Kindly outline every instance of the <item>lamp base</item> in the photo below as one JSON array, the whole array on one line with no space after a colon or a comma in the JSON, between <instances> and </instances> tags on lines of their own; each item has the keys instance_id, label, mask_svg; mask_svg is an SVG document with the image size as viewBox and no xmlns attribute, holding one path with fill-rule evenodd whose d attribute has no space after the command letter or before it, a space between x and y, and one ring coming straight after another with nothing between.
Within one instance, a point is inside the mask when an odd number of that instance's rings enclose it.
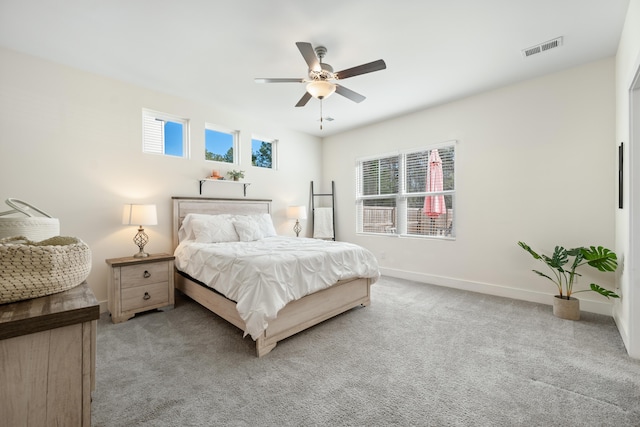
<instances>
[{"instance_id":1,"label":"lamp base","mask_svg":"<svg viewBox=\"0 0 640 427\"><path fill-rule=\"evenodd\" d=\"M133 255L134 258L145 258L151 256L148 253L144 252L142 248L141 248L139 252Z\"/></svg>"},{"instance_id":2,"label":"lamp base","mask_svg":"<svg viewBox=\"0 0 640 427\"><path fill-rule=\"evenodd\" d=\"M141 225L137 233L134 237L133 241L139 248L139 252L132 257L139 258L144 258L149 257L148 253L144 252L144 247L148 242L148 237Z\"/></svg>"},{"instance_id":3,"label":"lamp base","mask_svg":"<svg viewBox=\"0 0 640 427\"><path fill-rule=\"evenodd\" d=\"M296 234L296 237L299 237L299 233L301 232L302 228L298 220L297 219L293 229Z\"/></svg>"}]
</instances>

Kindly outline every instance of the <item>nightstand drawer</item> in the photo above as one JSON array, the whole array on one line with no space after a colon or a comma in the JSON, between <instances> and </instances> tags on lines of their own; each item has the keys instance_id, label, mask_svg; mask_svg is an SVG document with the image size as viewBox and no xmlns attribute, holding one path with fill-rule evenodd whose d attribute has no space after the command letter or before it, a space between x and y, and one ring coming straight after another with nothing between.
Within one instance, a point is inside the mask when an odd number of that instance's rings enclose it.
<instances>
[{"instance_id":1,"label":"nightstand drawer","mask_svg":"<svg viewBox=\"0 0 640 427\"><path fill-rule=\"evenodd\" d=\"M141 309L146 307L166 305L169 303L168 283L166 282L155 283L147 285L131 287L122 290L121 297L121 306L123 312Z\"/></svg>"},{"instance_id":2,"label":"nightstand drawer","mask_svg":"<svg viewBox=\"0 0 640 427\"><path fill-rule=\"evenodd\" d=\"M121 285L122 289L143 285L161 282L165 282L165 287L169 277L169 270L167 262L157 262L153 263L149 263L136 265L124 266L121 269Z\"/></svg>"}]
</instances>

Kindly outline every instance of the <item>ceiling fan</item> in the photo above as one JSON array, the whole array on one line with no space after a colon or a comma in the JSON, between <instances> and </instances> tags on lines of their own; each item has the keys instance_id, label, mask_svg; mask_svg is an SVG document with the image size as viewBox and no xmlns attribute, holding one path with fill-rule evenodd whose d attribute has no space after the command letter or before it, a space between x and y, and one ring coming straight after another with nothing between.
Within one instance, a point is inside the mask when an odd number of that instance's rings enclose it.
<instances>
[{"instance_id":1,"label":"ceiling fan","mask_svg":"<svg viewBox=\"0 0 640 427\"><path fill-rule=\"evenodd\" d=\"M298 102L295 107L304 107L312 97L322 100L328 97L335 92L355 102L359 103L366 99L364 96L345 87L335 82L341 80L359 75L381 70L386 69L386 64L382 59L340 71L334 72L332 66L322 61L328 50L323 46L318 46L314 49L310 43L304 42L297 42L296 44L308 66L308 78L255 78L256 83L307 83L306 92Z\"/></svg>"}]
</instances>

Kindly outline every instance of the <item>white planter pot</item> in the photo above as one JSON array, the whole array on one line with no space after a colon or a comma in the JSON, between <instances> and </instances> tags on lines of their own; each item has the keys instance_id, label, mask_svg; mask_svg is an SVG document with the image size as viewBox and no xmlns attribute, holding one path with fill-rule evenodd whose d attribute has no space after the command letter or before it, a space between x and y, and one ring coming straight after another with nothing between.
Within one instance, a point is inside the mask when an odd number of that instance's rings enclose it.
<instances>
[{"instance_id":1,"label":"white planter pot","mask_svg":"<svg viewBox=\"0 0 640 427\"><path fill-rule=\"evenodd\" d=\"M560 298L560 296L556 295L553 300L553 314L557 317L564 319L571 320L580 320L580 313L579 300L571 296L570 299Z\"/></svg>"}]
</instances>

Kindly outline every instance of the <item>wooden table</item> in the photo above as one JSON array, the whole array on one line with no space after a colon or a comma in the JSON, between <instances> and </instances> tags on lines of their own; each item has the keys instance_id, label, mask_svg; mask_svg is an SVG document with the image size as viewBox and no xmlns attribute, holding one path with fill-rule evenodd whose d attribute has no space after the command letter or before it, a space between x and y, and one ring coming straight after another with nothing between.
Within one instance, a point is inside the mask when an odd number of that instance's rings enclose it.
<instances>
[{"instance_id":1,"label":"wooden table","mask_svg":"<svg viewBox=\"0 0 640 427\"><path fill-rule=\"evenodd\" d=\"M91 426L91 392L95 387L96 326L100 313L98 302L86 282L80 285L64 292L33 299L0 305L0 413L6 425L38 426L60 425L69 426Z\"/></svg>"}]
</instances>

